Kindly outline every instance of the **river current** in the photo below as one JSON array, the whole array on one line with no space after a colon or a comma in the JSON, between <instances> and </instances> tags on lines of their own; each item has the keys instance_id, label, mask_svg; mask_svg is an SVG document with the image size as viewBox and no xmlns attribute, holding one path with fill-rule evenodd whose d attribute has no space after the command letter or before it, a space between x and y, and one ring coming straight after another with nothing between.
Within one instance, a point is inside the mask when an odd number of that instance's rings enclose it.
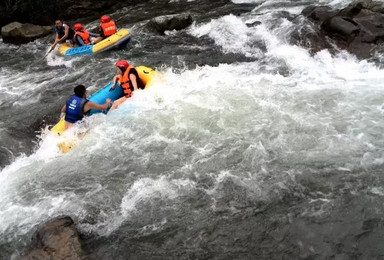
<instances>
[{"instance_id":1,"label":"river current","mask_svg":"<svg viewBox=\"0 0 384 260\"><path fill-rule=\"evenodd\" d=\"M289 1L242 0L222 1L171 1L157 1L119 10L112 14L120 27L131 29L132 39L127 48L84 57L64 58L55 53L45 56L54 35L20 46L0 43L0 259L19 259L32 234L38 225L57 216L68 215L74 219L84 240L85 253L92 259L380 259L384 256L383 240L384 158L384 74L381 64L359 59L343 51L333 55L326 50L314 53L300 46L290 44L289 35L307 22L300 13L308 4L329 5L335 8L345 7L350 1L339 0ZM77 84L85 84L91 93L108 84L116 72L113 64L119 59L125 59L134 65L145 65L162 71L165 80L154 85L149 90L139 91L119 109L106 115L97 115L86 119L84 124L71 130L69 136L87 128L88 134L68 154L61 154L56 146L59 140L46 129L57 122L61 108ZM195 22L183 31L168 31L162 36L146 30L146 22L157 15L190 12ZM85 27L94 29L99 21L90 21Z\"/></svg>"}]
</instances>

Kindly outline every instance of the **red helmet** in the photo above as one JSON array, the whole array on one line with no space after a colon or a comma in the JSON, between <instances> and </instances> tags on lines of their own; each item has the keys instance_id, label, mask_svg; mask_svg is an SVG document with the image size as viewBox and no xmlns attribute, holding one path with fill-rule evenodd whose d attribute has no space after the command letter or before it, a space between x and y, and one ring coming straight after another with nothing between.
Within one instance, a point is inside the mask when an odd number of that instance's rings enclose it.
<instances>
[{"instance_id":1,"label":"red helmet","mask_svg":"<svg viewBox=\"0 0 384 260\"><path fill-rule=\"evenodd\" d=\"M109 16L103 15L103 17L102 15L100 19L102 23L107 23L111 21L109 20L111 20Z\"/></svg>"},{"instance_id":2,"label":"red helmet","mask_svg":"<svg viewBox=\"0 0 384 260\"><path fill-rule=\"evenodd\" d=\"M74 25L74 29L75 31L79 31L79 30L83 29L83 25L79 23L78 23Z\"/></svg>"},{"instance_id":3,"label":"red helmet","mask_svg":"<svg viewBox=\"0 0 384 260\"><path fill-rule=\"evenodd\" d=\"M127 61L123 60L120 60L116 62L115 66L118 67L122 67L126 69L129 67L129 63Z\"/></svg>"}]
</instances>

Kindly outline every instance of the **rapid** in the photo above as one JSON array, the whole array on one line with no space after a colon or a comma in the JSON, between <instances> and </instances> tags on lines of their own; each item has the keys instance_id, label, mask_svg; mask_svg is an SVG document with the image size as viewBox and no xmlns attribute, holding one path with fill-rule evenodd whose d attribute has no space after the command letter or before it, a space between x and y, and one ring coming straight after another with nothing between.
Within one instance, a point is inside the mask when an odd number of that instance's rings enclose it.
<instances>
[{"instance_id":1,"label":"rapid","mask_svg":"<svg viewBox=\"0 0 384 260\"><path fill-rule=\"evenodd\" d=\"M30 237L37 225L57 216L68 215L74 219L85 242L84 247L91 259L339 259L374 259L382 257L384 180L384 69L380 63L356 58L343 50L334 55L325 50L315 53L287 41L291 32L304 24L305 18L299 14L309 4L326 4L338 8L348 5L350 1L341 0L287 1L244 0L220 1L171 1L153 2L119 10L110 15L118 20L119 27L130 28L133 36L127 48L84 57L64 58L55 53L43 57L53 39L53 35L19 46L0 43L0 259L19 259ZM62 106L77 84L85 84L91 94L109 83L116 72L113 64L119 59L125 59L135 65L145 65L162 71L165 81L157 83L148 90L139 91L119 109L105 115L99 114L86 119L84 124L70 131L70 136L86 127L88 134L68 154L61 154L57 147L58 139L50 134L47 127L56 123ZM195 21L189 28L181 31L169 31L163 36L146 31L144 24L148 19L167 13L181 13L189 10ZM99 23L95 20L86 24L87 28L94 28Z\"/></svg>"}]
</instances>

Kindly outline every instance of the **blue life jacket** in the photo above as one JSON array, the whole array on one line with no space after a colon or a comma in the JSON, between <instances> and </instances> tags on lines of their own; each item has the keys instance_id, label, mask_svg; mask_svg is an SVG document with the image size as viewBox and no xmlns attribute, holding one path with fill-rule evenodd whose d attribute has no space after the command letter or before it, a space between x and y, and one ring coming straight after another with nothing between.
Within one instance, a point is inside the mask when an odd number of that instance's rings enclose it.
<instances>
[{"instance_id":1,"label":"blue life jacket","mask_svg":"<svg viewBox=\"0 0 384 260\"><path fill-rule=\"evenodd\" d=\"M65 34L65 24L63 24L63 25L60 29L56 27L55 26L55 31L58 33L59 37L60 38L64 36ZM72 40L73 36L74 38L75 33L73 29L68 25L69 27L67 40Z\"/></svg>"},{"instance_id":2,"label":"blue life jacket","mask_svg":"<svg viewBox=\"0 0 384 260\"><path fill-rule=\"evenodd\" d=\"M68 100L66 104L66 110L65 121L72 123L75 123L80 120L84 117L84 106L88 101L89 100L85 98L81 98L75 95L72 95Z\"/></svg>"}]
</instances>

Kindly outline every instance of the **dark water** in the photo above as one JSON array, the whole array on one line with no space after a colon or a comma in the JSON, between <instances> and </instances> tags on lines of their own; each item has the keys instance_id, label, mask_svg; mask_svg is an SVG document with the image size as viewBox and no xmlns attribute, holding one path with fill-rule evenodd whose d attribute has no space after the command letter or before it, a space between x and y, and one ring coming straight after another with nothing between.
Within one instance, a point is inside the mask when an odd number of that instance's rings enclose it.
<instances>
[{"instance_id":1,"label":"dark water","mask_svg":"<svg viewBox=\"0 0 384 260\"><path fill-rule=\"evenodd\" d=\"M345 52L332 56L327 50L312 54L304 48L290 44L290 34L308 23L299 13L312 1L255 1L158 1L120 10L112 15L120 26L131 29L133 36L128 49L112 51L89 57L64 58L55 54L42 58L54 35L22 46L0 44L0 118L0 259L17 259L38 224L59 215L69 215L74 219L84 240L85 253L93 259L383 259L383 183L384 143L382 139L384 107L383 72L377 64L358 60ZM89 134L69 154L60 154L56 145L58 141L44 128L57 122L60 109L77 84L87 84L91 93L108 83L116 72L113 66L117 59L126 59L133 64L153 67L163 72L165 80L154 85L150 90L140 91L124 106L113 113L91 117L81 128L88 128ZM147 30L146 22L157 15L190 12L195 22L187 30L168 32L163 37ZM335 9L347 5L349 1L315 1L314 4L331 4ZM98 21L89 21L87 28L95 28Z\"/></svg>"}]
</instances>

